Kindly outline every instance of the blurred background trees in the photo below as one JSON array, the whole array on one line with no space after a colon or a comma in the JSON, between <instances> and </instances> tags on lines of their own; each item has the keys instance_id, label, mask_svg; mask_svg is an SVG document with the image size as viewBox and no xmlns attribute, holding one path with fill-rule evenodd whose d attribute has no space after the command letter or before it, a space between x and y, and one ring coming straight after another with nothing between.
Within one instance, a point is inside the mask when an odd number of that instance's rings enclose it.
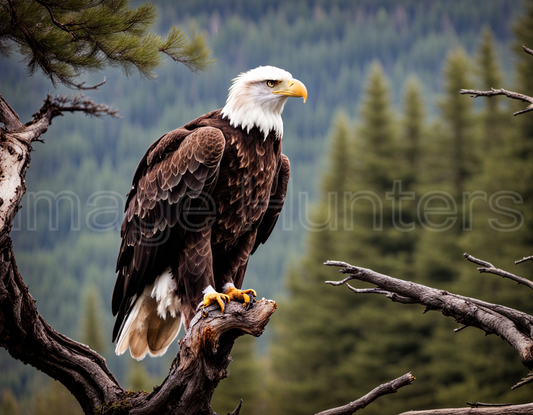
<instances>
[{"instance_id":1,"label":"blurred background trees","mask_svg":"<svg viewBox=\"0 0 533 415\"><path fill-rule=\"evenodd\" d=\"M529 387L510 392L510 387L526 373L511 347L497 338L467 329L453 335L454 322L417 307L399 307L383 298L360 296L322 284L338 275L321 264L327 259L339 259L403 278L533 312L529 293L491 276L477 276L461 257L464 250L517 273L528 273L527 263L514 270L513 261L533 252L531 116L511 117L513 104L497 99L475 100L458 94L460 88L488 89L492 86L531 92L533 60L516 45L533 45L533 1L487 0L483 2L415 1L277 1L155 0L158 12L157 31L163 35L174 25L185 28L191 37L204 34L216 60L208 73L195 74L169 63L156 71L157 78L151 82L113 69L79 79L95 85L105 74L108 83L87 95L120 109L121 120L95 120L75 115L55 120L45 137L46 145L36 144L27 178L28 191L11 233L19 266L41 313L56 329L102 352L110 367L125 386L148 391L165 377L178 345L163 358L134 362L128 356L116 357L109 339L113 320L109 308L123 207L136 165L150 143L166 132L208 111L223 107L232 77L255 66L270 64L285 68L308 86L309 100L305 106L288 104L284 113L284 151L291 160L291 185L284 210L272 238L252 257L244 284L280 304L262 340L238 339L228 377L216 391L212 407L220 413L233 410L241 397L245 400L241 413L302 414L344 404L382 383L412 370L417 383L364 409L363 413L393 414L403 410L461 405L467 400L525 402L532 401ZM42 385L49 380L0 351L0 413L36 413L43 404ZM25 121L29 119L51 87L48 79L38 74L28 79L20 56L14 51L11 59L0 59L0 92ZM50 383L46 396L63 393Z\"/></svg>"}]
</instances>

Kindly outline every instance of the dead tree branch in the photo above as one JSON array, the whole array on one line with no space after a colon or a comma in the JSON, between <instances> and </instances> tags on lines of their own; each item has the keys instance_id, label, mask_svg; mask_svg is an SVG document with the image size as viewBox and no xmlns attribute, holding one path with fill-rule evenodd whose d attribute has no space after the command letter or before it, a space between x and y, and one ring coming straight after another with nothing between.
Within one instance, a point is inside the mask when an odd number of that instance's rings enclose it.
<instances>
[{"instance_id":1,"label":"dead tree branch","mask_svg":"<svg viewBox=\"0 0 533 415\"><path fill-rule=\"evenodd\" d=\"M490 97L495 96L502 95L512 99L514 99L529 103L529 105L523 110L513 113L514 116L516 116L533 110L533 97L528 96L524 94L506 90L502 88L500 89L491 88L491 91L485 91L466 89L461 89L460 92L462 94L468 94L475 98L482 96Z\"/></svg>"},{"instance_id":2,"label":"dead tree branch","mask_svg":"<svg viewBox=\"0 0 533 415\"><path fill-rule=\"evenodd\" d=\"M522 50L523 48L524 52L529 54L533 56L533 50L529 48L524 45L522 45Z\"/></svg>"},{"instance_id":3,"label":"dead tree branch","mask_svg":"<svg viewBox=\"0 0 533 415\"><path fill-rule=\"evenodd\" d=\"M516 112L512 115L516 116L533 110L533 97L524 94L506 90L502 88L498 89L491 87L491 91L484 91L468 89L461 89L460 92L462 94L468 94L472 96L470 97L476 98L480 96L484 96L489 97L501 95L505 96L509 98L529 103L529 105L524 109ZM533 50L529 49L524 44L522 47L525 53L533 55Z\"/></svg>"},{"instance_id":4,"label":"dead tree branch","mask_svg":"<svg viewBox=\"0 0 533 415\"><path fill-rule=\"evenodd\" d=\"M471 262L472 262L482 266L476 269L481 273L489 273L501 276L502 277L510 279L518 283L526 286L531 289L533 289L533 282L525 278L516 275L507 271L494 267L491 263L484 261L478 259L466 253L465 252L464 257ZM522 262L525 260L523 258Z\"/></svg>"},{"instance_id":5,"label":"dead tree branch","mask_svg":"<svg viewBox=\"0 0 533 415\"><path fill-rule=\"evenodd\" d=\"M481 301L477 299L461 296L433 288L381 274L369 269L353 266L344 262L336 261L327 261L324 265L341 267L340 273L349 275L341 281L326 281L326 283L334 286L347 285L349 289L359 294L371 293L384 295L393 301L404 303L417 303L425 306L426 310L434 310L439 311L444 315L453 317L457 322L464 324L463 328L470 326L478 327L488 334L493 333L498 335L509 343L518 353L523 364L531 370L533 366L533 317L525 313L506 307ZM475 407L463 408L454 408L413 411L405 412L399 415L493 415L497 414L506 415L533 415L533 403L521 405L468 403ZM494 267L491 263L464 254L465 258L474 263L483 266L477 269L481 272L488 272L508 278L532 288L530 281ZM322 412L317 415L348 415L361 408L354 406L359 400L340 408ZM357 289L350 286L347 282L354 279L377 285L374 289ZM514 389L533 381L533 370L512 388Z\"/></svg>"},{"instance_id":6,"label":"dead tree branch","mask_svg":"<svg viewBox=\"0 0 533 415\"><path fill-rule=\"evenodd\" d=\"M502 406L467 408L451 408L441 409L423 410L403 412L399 415L529 415L533 414L533 403L527 403L529 404Z\"/></svg>"},{"instance_id":7,"label":"dead tree branch","mask_svg":"<svg viewBox=\"0 0 533 415\"><path fill-rule=\"evenodd\" d=\"M415 380L415 377L411 375L411 372L404 375L384 384L380 385L364 396L344 406L326 410L316 414L317 415L350 415L359 410L364 408L381 396L393 393L396 393L399 388L409 385Z\"/></svg>"},{"instance_id":8,"label":"dead tree branch","mask_svg":"<svg viewBox=\"0 0 533 415\"><path fill-rule=\"evenodd\" d=\"M393 301L404 303L417 303L425 306L427 310L435 310L440 312L444 315L453 317L456 321L466 326L471 326L479 328L489 334L496 334L509 343L517 352L523 364L531 370L533 366L533 317L527 314L511 308L459 295L381 274L371 270L336 261L327 261L325 265L341 267L340 272L349 276L340 282L325 282L332 285L341 285L352 279L363 281L376 285L380 293L384 294Z\"/></svg>"},{"instance_id":9,"label":"dead tree branch","mask_svg":"<svg viewBox=\"0 0 533 415\"><path fill-rule=\"evenodd\" d=\"M533 260L533 255L525 257L522 258L522 259L515 261L515 264L519 264L530 260Z\"/></svg>"}]
</instances>

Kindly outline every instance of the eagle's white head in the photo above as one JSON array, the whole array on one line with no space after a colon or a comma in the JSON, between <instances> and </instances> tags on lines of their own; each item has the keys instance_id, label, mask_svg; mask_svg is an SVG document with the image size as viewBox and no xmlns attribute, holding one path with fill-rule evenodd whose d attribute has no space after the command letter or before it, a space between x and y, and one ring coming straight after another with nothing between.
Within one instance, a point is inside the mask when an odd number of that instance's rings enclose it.
<instances>
[{"instance_id":1,"label":"eagle's white head","mask_svg":"<svg viewBox=\"0 0 533 415\"><path fill-rule=\"evenodd\" d=\"M222 110L222 117L230 119L230 124L235 128L240 127L248 133L255 126L264 134L265 140L271 130L275 131L277 137L281 139L283 132L283 124L281 115L288 97L303 97L305 102L307 98L307 90L303 83L293 78L289 72L272 66L262 66L241 74L233 80L233 84L230 88L226 104Z\"/></svg>"}]
</instances>

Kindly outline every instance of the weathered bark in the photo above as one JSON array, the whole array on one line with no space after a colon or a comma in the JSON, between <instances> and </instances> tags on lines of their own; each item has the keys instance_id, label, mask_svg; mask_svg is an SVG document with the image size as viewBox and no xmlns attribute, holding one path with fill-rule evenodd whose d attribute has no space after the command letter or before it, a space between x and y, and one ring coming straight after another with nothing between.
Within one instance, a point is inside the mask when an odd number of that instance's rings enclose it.
<instances>
[{"instance_id":1,"label":"weathered bark","mask_svg":"<svg viewBox=\"0 0 533 415\"><path fill-rule=\"evenodd\" d=\"M125 391L107 367L104 358L86 346L70 339L54 330L38 312L35 302L24 283L16 264L9 232L25 191L25 174L30 162L31 142L38 141L51 123L52 119L66 111L80 111L94 116L107 115L116 116L116 112L80 96L48 98L30 123L23 125L16 113L0 94L0 121L4 126L0 130L0 344L16 359L33 366L64 384L76 398L86 414L151 414L155 413L176 414L214 414L210 406L211 397L219 381L227 376L227 367L231 360L229 355L235 339L242 334L261 335L277 305L271 300L263 300L246 309L239 303L229 303L223 315L214 306L206 310L208 314L199 313L184 339L180 340L180 350L165 381L151 393Z\"/></svg>"},{"instance_id":2,"label":"weathered bark","mask_svg":"<svg viewBox=\"0 0 533 415\"><path fill-rule=\"evenodd\" d=\"M276 310L276 303L270 300L263 300L253 304L253 308L249 310L245 309L241 303L233 302L227 304L225 311L221 313L217 305L210 306L207 310L210 314L204 318L200 312L192 322L189 330L184 338L179 342L180 350L171 367L169 375L160 387L156 388L153 393L143 398L138 403L134 398L130 403L137 408L129 412L133 415L165 413L166 414L213 414L210 404L211 397L218 383L227 376L227 367L231 361L230 353L236 338L244 334L250 334L257 337L262 334L270 316Z\"/></svg>"},{"instance_id":3,"label":"weathered bark","mask_svg":"<svg viewBox=\"0 0 533 415\"><path fill-rule=\"evenodd\" d=\"M488 334L496 334L506 341L517 351L522 362L529 369L533 368L533 316L508 307L454 294L447 291L437 289L385 275L366 268L358 267L339 261L327 261L324 265L341 267L340 272L349 276L341 281L326 281L327 284L337 286L346 285L349 289L358 294L382 294L393 301L408 304L421 304L428 310L435 310L440 312L444 315L453 317L456 321L464 325L456 331L468 326L476 327L483 330ZM533 415L533 403L521 405L499 405L481 404L477 407L437 409L405 412L400 415L461 415L474 414L485 415L494 414L517 415ZM488 262L480 260L464 253L465 258L481 266L477 271L492 273L512 280L531 288L533 287L531 281L495 267ZM353 279L373 284L377 288L363 289L356 289L347 282ZM359 401L355 401L341 408L339 412L325 411L319 415L343 415L351 413L343 409L352 409L352 405ZM533 370L529 374L512 388L517 388L533 381ZM361 407L354 405L354 412Z\"/></svg>"},{"instance_id":4,"label":"weathered bark","mask_svg":"<svg viewBox=\"0 0 533 415\"><path fill-rule=\"evenodd\" d=\"M11 356L42 371L65 385L78 400L85 413L93 413L94 409L104 402L118 399L123 391L118 382L108 369L103 358L87 347L70 339L54 330L37 311L35 302L24 283L18 271L11 246L11 240L7 237L1 242L0 283L0 345L8 350Z\"/></svg>"},{"instance_id":5,"label":"weathered bark","mask_svg":"<svg viewBox=\"0 0 533 415\"><path fill-rule=\"evenodd\" d=\"M425 306L427 310L436 310L447 316L450 316L463 325L476 327L484 331L488 334L496 334L509 343L517 352L523 364L530 369L533 369L533 316L508 307L454 294L449 292L402 280L378 273L369 269L353 266L343 262L335 261L327 261L325 265L342 267L340 272L350 276L339 282L326 282L332 285L341 285L352 279L356 279L374 284L378 288L373 290L358 290L347 284L354 292L384 294L393 301L404 303L417 303Z\"/></svg>"}]
</instances>

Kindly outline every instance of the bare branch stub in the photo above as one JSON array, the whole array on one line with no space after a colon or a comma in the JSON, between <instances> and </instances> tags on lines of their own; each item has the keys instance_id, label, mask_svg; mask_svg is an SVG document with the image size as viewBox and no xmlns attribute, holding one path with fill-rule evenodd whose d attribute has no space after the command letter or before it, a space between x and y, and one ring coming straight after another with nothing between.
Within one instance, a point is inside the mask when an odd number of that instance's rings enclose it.
<instances>
[{"instance_id":1,"label":"bare branch stub","mask_svg":"<svg viewBox=\"0 0 533 415\"><path fill-rule=\"evenodd\" d=\"M395 393L400 388L411 384L416 379L410 372L404 375L384 384L380 385L364 396L346 405L339 407L326 410L316 414L317 415L350 415L359 410L364 408L371 403L380 397L388 394Z\"/></svg>"},{"instance_id":2,"label":"bare branch stub","mask_svg":"<svg viewBox=\"0 0 533 415\"><path fill-rule=\"evenodd\" d=\"M533 281L516 275L507 271L497 268L490 263L476 258L466 253L462 255L468 260L479 265L483 266L476 269L481 273L489 273L513 280L518 283L526 286L533 290Z\"/></svg>"},{"instance_id":3,"label":"bare branch stub","mask_svg":"<svg viewBox=\"0 0 533 415\"><path fill-rule=\"evenodd\" d=\"M529 48L524 45L522 45L522 49L525 50L523 51L533 56L533 50Z\"/></svg>"},{"instance_id":4,"label":"bare branch stub","mask_svg":"<svg viewBox=\"0 0 533 415\"><path fill-rule=\"evenodd\" d=\"M494 267L491 263L483 260L481 260L472 256L467 253L464 253L463 256L469 261L482 266L483 267L489 268Z\"/></svg>"},{"instance_id":5,"label":"bare branch stub","mask_svg":"<svg viewBox=\"0 0 533 415\"><path fill-rule=\"evenodd\" d=\"M238 415L240 414L240 410L242 406L243 402L243 401L241 398L240 401L238 405L234 411L233 411L229 414L227 415Z\"/></svg>"},{"instance_id":6,"label":"bare branch stub","mask_svg":"<svg viewBox=\"0 0 533 415\"><path fill-rule=\"evenodd\" d=\"M519 264L527 261L533 260L533 255L525 257L522 258L522 259L515 261L515 264Z\"/></svg>"}]
</instances>

